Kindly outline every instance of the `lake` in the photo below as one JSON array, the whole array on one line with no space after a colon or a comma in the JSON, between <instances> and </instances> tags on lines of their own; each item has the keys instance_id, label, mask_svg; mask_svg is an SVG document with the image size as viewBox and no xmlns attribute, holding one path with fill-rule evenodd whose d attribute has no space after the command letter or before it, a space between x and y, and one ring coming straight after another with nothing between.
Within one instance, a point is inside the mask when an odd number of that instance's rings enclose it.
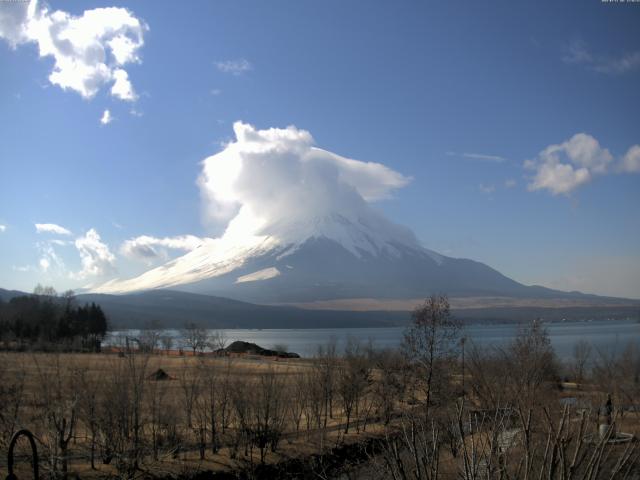
<instances>
[{"instance_id":1,"label":"lake","mask_svg":"<svg viewBox=\"0 0 640 480\"><path fill-rule=\"evenodd\" d=\"M320 345L326 344L334 338L338 341L338 348L344 345L347 338L353 337L364 342L372 341L376 348L393 348L399 346L403 337L404 327L386 328L303 329L222 329L217 331L222 332L229 343L238 340L255 343L265 348L272 348L276 345L285 345L288 351L295 352L304 357L312 357ZM596 321L544 323L555 351L560 359L566 360L572 358L574 345L579 341L584 340L590 343L595 350L607 352L625 348L630 341L640 345L640 324L635 320L602 320ZM464 334L470 343L483 346L492 345L498 346L508 344L517 334L519 326L514 324L471 324L464 327ZM104 344L114 344L118 342L118 337L126 336L135 337L139 334L138 330L113 331L106 340ZM174 349L182 344L180 330L167 330L165 334L174 337Z\"/></svg>"}]
</instances>

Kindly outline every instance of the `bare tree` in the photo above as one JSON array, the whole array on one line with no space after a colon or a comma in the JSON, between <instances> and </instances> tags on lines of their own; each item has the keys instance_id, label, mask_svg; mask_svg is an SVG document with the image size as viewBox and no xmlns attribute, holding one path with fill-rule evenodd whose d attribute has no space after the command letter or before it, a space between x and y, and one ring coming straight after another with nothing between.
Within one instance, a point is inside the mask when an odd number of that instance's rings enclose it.
<instances>
[{"instance_id":1,"label":"bare tree","mask_svg":"<svg viewBox=\"0 0 640 480\"><path fill-rule=\"evenodd\" d=\"M445 462L441 461L444 440L441 425L411 415L402 418L399 432L387 436L381 455L374 457L374 461L380 468L378 478L392 478L396 480L434 480L438 478L459 478L473 480L499 479L598 480L613 480L630 478L630 473L637 469L640 455L637 443L630 442L625 446L617 446L609 442L615 429L610 428L601 439L588 430L586 415L573 412L567 407L561 410L534 406L528 414L514 420L507 409L481 412L467 409L464 402L459 402L455 419L456 427L452 434L456 436L457 454Z\"/></svg>"},{"instance_id":2,"label":"bare tree","mask_svg":"<svg viewBox=\"0 0 640 480\"><path fill-rule=\"evenodd\" d=\"M338 363L337 388L341 399L346 422L344 433L348 434L352 414L355 410L356 421L358 421L359 406L362 398L371 381L371 369L369 361L359 342L353 338L349 338L346 345L344 357L342 362Z\"/></svg>"},{"instance_id":3,"label":"bare tree","mask_svg":"<svg viewBox=\"0 0 640 480\"><path fill-rule=\"evenodd\" d=\"M480 348L472 344L468 352L466 366L470 375L468 382L472 392L483 408L495 409L505 407L515 408L519 406L526 412L536 403L547 402L554 400L553 386L558 377L558 364L547 333L538 321L521 327L513 341L503 348L495 346Z\"/></svg>"},{"instance_id":4,"label":"bare tree","mask_svg":"<svg viewBox=\"0 0 640 480\"><path fill-rule=\"evenodd\" d=\"M584 380L589 360L590 360L592 352L592 345L587 341L582 339L575 344L573 350L573 357L572 368L575 381L580 382Z\"/></svg>"},{"instance_id":5,"label":"bare tree","mask_svg":"<svg viewBox=\"0 0 640 480\"><path fill-rule=\"evenodd\" d=\"M138 468L138 464L141 454L141 435L144 424L143 411L142 407L144 398L146 382L145 382L148 372L147 368L149 359L148 355L131 355L127 357L127 371L131 396L131 404L130 404L132 420L133 439L132 460L132 466L136 471Z\"/></svg>"},{"instance_id":6,"label":"bare tree","mask_svg":"<svg viewBox=\"0 0 640 480\"><path fill-rule=\"evenodd\" d=\"M1 354L0 361L0 405L3 405L0 409L0 448L4 450L7 448L11 438L21 423L22 418L23 406L22 406L25 394L25 387L26 373L21 365L16 365L14 360L9 358L6 354Z\"/></svg>"},{"instance_id":7,"label":"bare tree","mask_svg":"<svg viewBox=\"0 0 640 480\"><path fill-rule=\"evenodd\" d=\"M309 431L313 425L314 426L319 429L322 427L322 420L326 405L326 390L322 383L323 376L317 371L314 371L305 373L305 381L308 394L308 399L305 410L305 416L307 420L307 430Z\"/></svg>"},{"instance_id":8,"label":"bare tree","mask_svg":"<svg viewBox=\"0 0 640 480\"><path fill-rule=\"evenodd\" d=\"M373 394L376 404L376 409L383 419L385 425L389 424L398 403L403 400L405 389L407 385L406 376L406 368L403 356L396 350L383 350L376 353L373 361L378 374L378 378L373 384Z\"/></svg>"},{"instance_id":9,"label":"bare tree","mask_svg":"<svg viewBox=\"0 0 640 480\"><path fill-rule=\"evenodd\" d=\"M186 421L189 428L193 428L193 415L194 405L200 390L200 377L197 372L190 364L188 359L184 359L182 368L179 375L179 382L182 395L181 397L184 411L186 416Z\"/></svg>"},{"instance_id":10,"label":"bare tree","mask_svg":"<svg viewBox=\"0 0 640 480\"><path fill-rule=\"evenodd\" d=\"M497 347L480 348L472 343L471 348L467 349L466 367L469 375L467 383L468 387L481 408L495 410L513 402L510 385L512 373L509 356L505 350Z\"/></svg>"},{"instance_id":11,"label":"bare tree","mask_svg":"<svg viewBox=\"0 0 640 480\"><path fill-rule=\"evenodd\" d=\"M218 399L218 409L220 416L220 425L222 434L224 435L229 424L230 413L230 394L232 379L232 358L228 356L225 360L224 372L222 372L219 378L218 393L217 397Z\"/></svg>"},{"instance_id":12,"label":"bare tree","mask_svg":"<svg viewBox=\"0 0 640 480\"><path fill-rule=\"evenodd\" d=\"M125 440L128 433L127 420L128 393L121 360L112 361L108 372L101 380L97 406L97 427L98 433L97 444L99 448L103 464L110 464L114 457L124 451Z\"/></svg>"},{"instance_id":13,"label":"bare tree","mask_svg":"<svg viewBox=\"0 0 640 480\"><path fill-rule=\"evenodd\" d=\"M211 450L214 454L218 452L219 444L221 408L220 408L223 398L229 392L223 392L223 386L220 381L220 377L215 366L211 360L202 360L199 365L200 382L202 386L202 394L200 403L198 404L199 416L203 417L210 436L210 440Z\"/></svg>"},{"instance_id":14,"label":"bare tree","mask_svg":"<svg viewBox=\"0 0 640 480\"><path fill-rule=\"evenodd\" d=\"M307 386L307 381L305 373L297 373L292 379L288 387L289 409L289 414L291 422L295 427L296 435L298 434L303 416L307 408L309 399L309 394Z\"/></svg>"},{"instance_id":15,"label":"bare tree","mask_svg":"<svg viewBox=\"0 0 640 480\"><path fill-rule=\"evenodd\" d=\"M446 363L456 358L461 325L451 316L448 298L444 295L432 295L418 308L412 313L412 322L405 333L403 345L403 349L408 359L414 366L423 382L425 394L425 412L428 412L429 406L437 390L443 388L448 380L449 371L446 367Z\"/></svg>"},{"instance_id":16,"label":"bare tree","mask_svg":"<svg viewBox=\"0 0 640 480\"><path fill-rule=\"evenodd\" d=\"M284 427L286 408L282 377L270 370L259 375L256 391L252 398L251 436L254 445L258 447L260 454L260 461L264 464L267 447L273 452L276 452Z\"/></svg>"},{"instance_id":17,"label":"bare tree","mask_svg":"<svg viewBox=\"0 0 640 480\"><path fill-rule=\"evenodd\" d=\"M549 382L558 380L559 375L558 363L547 332L540 321L535 321L520 328L517 336L506 349L509 380L509 386L511 390L511 401L524 400L529 404L548 399L548 395L540 395L541 391L545 388L549 394Z\"/></svg>"},{"instance_id":18,"label":"bare tree","mask_svg":"<svg viewBox=\"0 0 640 480\"><path fill-rule=\"evenodd\" d=\"M83 369L78 369L75 376L79 389L82 393L79 398L79 405L80 419L85 429L90 434L90 463L92 471L96 469L95 464L96 442L99 431L98 424L98 408L100 389L100 379Z\"/></svg>"},{"instance_id":19,"label":"bare tree","mask_svg":"<svg viewBox=\"0 0 640 480\"><path fill-rule=\"evenodd\" d=\"M146 420L145 403L149 356L141 353L132 353L121 358L113 359L109 372L102 380L102 393L98 407L99 446L102 453L103 463L109 464L115 458L118 471L121 476L130 477L139 469L139 463L142 456L143 436Z\"/></svg>"},{"instance_id":20,"label":"bare tree","mask_svg":"<svg viewBox=\"0 0 640 480\"><path fill-rule=\"evenodd\" d=\"M244 455L247 457L250 443L251 423L251 411L252 403L248 392L250 387L247 382L246 378L236 377L229 382L230 400L233 410L235 418L235 427L233 430L231 450L231 458L236 458L240 446L244 443Z\"/></svg>"},{"instance_id":21,"label":"bare tree","mask_svg":"<svg viewBox=\"0 0 640 480\"><path fill-rule=\"evenodd\" d=\"M193 420L192 429L197 441L200 460L204 460L206 456L207 434L210 423L211 404L208 393L210 393L206 387L211 385L206 385L207 379L203 374L203 370L200 365L193 374L198 377L198 387L195 393L192 415Z\"/></svg>"},{"instance_id":22,"label":"bare tree","mask_svg":"<svg viewBox=\"0 0 640 480\"><path fill-rule=\"evenodd\" d=\"M37 356L33 357L37 370L40 389L39 395L41 419L46 434L45 438L49 453L50 466L55 475L59 471L66 480L68 473L68 446L74 436L77 422L79 397L77 389L73 387L76 378L70 378L70 371L62 366L60 354L48 355L44 358ZM60 463L60 470L57 469Z\"/></svg>"},{"instance_id":23,"label":"bare tree","mask_svg":"<svg viewBox=\"0 0 640 480\"><path fill-rule=\"evenodd\" d=\"M215 351L222 350L227 346L228 340L224 332L220 330L210 332L208 336L207 344L211 350Z\"/></svg>"},{"instance_id":24,"label":"bare tree","mask_svg":"<svg viewBox=\"0 0 640 480\"><path fill-rule=\"evenodd\" d=\"M595 382L598 386L602 396L607 393L612 394L618 403L634 404L640 394L640 350L637 343L629 342L624 349L598 350L593 363L592 375Z\"/></svg>"},{"instance_id":25,"label":"bare tree","mask_svg":"<svg viewBox=\"0 0 640 480\"><path fill-rule=\"evenodd\" d=\"M335 388L337 367L337 340L334 336L326 345L319 345L314 363L314 367L317 372L317 380L322 388L324 405L323 404L324 420L324 427L326 428L329 418L332 418L333 412L333 404Z\"/></svg>"},{"instance_id":26,"label":"bare tree","mask_svg":"<svg viewBox=\"0 0 640 480\"><path fill-rule=\"evenodd\" d=\"M162 326L160 322L156 320L151 321L146 323L139 335L138 340L139 349L143 352L154 353L160 342L162 331Z\"/></svg>"},{"instance_id":27,"label":"bare tree","mask_svg":"<svg viewBox=\"0 0 640 480\"><path fill-rule=\"evenodd\" d=\"M42 286L41 284L37 284L37 285L34 289L33 293L37 296L51 297L55 297L57 296L57 292L53 287L49 286Z\"/></svg>"},{"instance_id":28,"label":"bare tree","mask_svg":"<svg viewBox=\"0 0 640 480\"><path fill-rule=\"evenodd\" d=\"M173 337L169 335L165 334L160 337L160 342L162 346L162 349L167 353L172 349L173 345Z\"/></svg>"},{"instance_id":29,"label":"bare tree","mask_svg":"<svg viewBox=\"0 0 640 480\"><path fill-rule=\"evenodd\" d=\"M146 410L149 417L149 433L151 437L151 442L153 459L157 461L159 457L159 451L163 441L162 436L163 428L166 428L164 419L165 413L172 410L168 405L167 396L167 389L165 381L156 379L149 384L147 395L145 397Z\"/></svg>"},{"instance_id":30,"label":"bare tree","mask_svg":"<svg viewBox=\"0 0 640 480\"><path fill-rule=\"evenodd\" d=\"M182 335L185 346L186 346L192 350L194 356L198 353L204 351L208 343L208 337L206 329L193 322L187 322L182 331Z\"/></svg>"}]
</instances>

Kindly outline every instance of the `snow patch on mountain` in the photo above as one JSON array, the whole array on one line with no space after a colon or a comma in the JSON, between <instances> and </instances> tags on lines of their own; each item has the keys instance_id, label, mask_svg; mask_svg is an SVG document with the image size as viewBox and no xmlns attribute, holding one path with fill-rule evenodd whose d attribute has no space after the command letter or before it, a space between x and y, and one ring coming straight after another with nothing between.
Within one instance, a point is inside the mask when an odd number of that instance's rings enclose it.
<instances>
[{"instance_id":1,"label":"snow patch on mountain","mask_svg":"<svg viewBox=\"0 0 640 480\"><path fill-rule=\"evenodd\" d=\"M249 274L238 277L235 283L239 283L250 282L254 281L267 280L279 276L280 272L277 268L273 267L269 267Z\"/></svg>"}]
</instances>

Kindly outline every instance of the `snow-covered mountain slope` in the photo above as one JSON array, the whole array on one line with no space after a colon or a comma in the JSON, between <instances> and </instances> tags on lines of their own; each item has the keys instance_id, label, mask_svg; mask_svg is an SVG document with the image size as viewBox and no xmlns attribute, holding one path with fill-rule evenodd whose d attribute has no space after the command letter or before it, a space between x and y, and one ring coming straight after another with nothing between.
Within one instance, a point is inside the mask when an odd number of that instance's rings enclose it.
<instances>
[{"instance_id":1,"label":"snow-covered mountain slope","mask_svg":"<svg viewBox=\"0 0 640 480\"><path fill-rule=\"evenodd\" d=\"M231 228L222 238L208 240L191 252L130 280L115 280L93 290L100 293L121 293L163 288L172 288L197 293L215 294L248 301L268 303L295 302L345 298L419 298L431 293L444 292L454 295L550 296L553 291L539 287L525 287L485 265L471 260L450 258L422 247L410 230L392 223L371 209L353 214L333 213L319 217L282 221L264 228L256 234L244 236Z\"/></svg>"}]
</instances>

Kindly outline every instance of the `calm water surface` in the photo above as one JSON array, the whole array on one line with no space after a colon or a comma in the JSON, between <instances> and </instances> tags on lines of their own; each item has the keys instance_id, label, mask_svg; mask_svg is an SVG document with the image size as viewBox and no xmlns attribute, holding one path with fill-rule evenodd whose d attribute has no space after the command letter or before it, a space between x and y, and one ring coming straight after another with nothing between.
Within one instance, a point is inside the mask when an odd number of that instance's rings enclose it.
<instances>
[{"instance_id":1,"label":"calm water surface","mask_svg":"<svg viewBox=\"0 0 640 480\"><path fill-rule=\"evenodd\" d=\"M403 337L404 327L386 328L303 329L223 329L218 331L223 333L228 342L239 340L255 343L265 348L272 348L277 345L285 345L288 351L295 352L304 357L313 356L319 346L336 339L338 343L338 348L342 347L350 336L365 342L372 341L377 348L393 348L399 346ZM604 320L598 321L547 323L545 325L556 353L562 359L568 359L572 356L574 345L581 340L589 342L595 349L609 353L617 349L623 349L631 342L640 345L640 324L635 320ZM508 344L516 335L520 326L507 324L475 324L464 327L464 334L470 342L480 346L493 345L498 346ZM114 331L105 343L118 343L118 338L126 335L136 337L140 332L136 330ZM174 349L182 344L181 334L179 330L167 330L165 333L174 337Z\"/></svg>"}]
</instances>

